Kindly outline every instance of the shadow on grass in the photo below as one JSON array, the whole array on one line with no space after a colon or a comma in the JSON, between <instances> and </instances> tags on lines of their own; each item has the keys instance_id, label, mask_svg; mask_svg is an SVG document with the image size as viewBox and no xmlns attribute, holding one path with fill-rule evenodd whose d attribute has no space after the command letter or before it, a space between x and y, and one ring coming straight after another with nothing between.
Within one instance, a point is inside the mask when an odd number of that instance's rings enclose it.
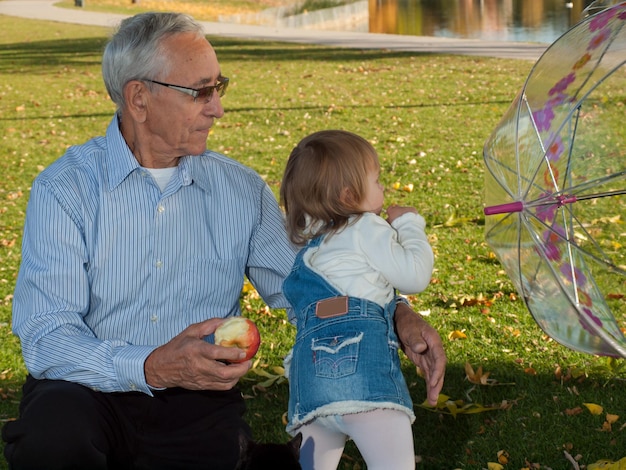
<instances>
[{"instance_id":1,"label":"shadow on grass","mask_svg":"<svg viewBox=\"0 0 626 470\"><path fill-rule=\"evenodd\" d=\"M498 462L498 452L504 451L510 461L506 468L572 468L566 459L565 452L579 456L581 464L589 464L604 459L617 461L626 455L626 439L618 424L610 430L603 429L604 414L623 410L626 405L626 396L618 379L608 383L593 375L578 377L558 378L552 373L529 374L512 362L504 363L496 361L485 366L498 381L492 385L476 385L468 382L463 364L456 363L448 366L443 393L461 405L471 403L497 409L468 414L459 413L456 417L447 412L429 411L418 406L425 398L424 381L416 377L412 367L408 366L404 371L409 383L414 376L418 385L411 387L417 419L413 426L416 454L422 458L417 470L486 469L489 462ZM598 416L593 415L583 406L586 401L596 403L604 407L604 413Z\"/></svg>"},{"instance_id":2,"label":"shadow on grass","mask_svg":"<svg viewBox=\"0 0 626 470\"><path fill-rule=\"evenodd\" d=\"M346 63L382 59L415 57L433 55L429 53L395 51L380 49L355 49L314 45L264 41L257 41L216 37L208 37L215 48L221 61L266 60L276 62L303 61L317 61ZM47 67L81 65L99 65L102 53L107 40L106 34L102 37L20 42L0 45L0 73L18 72L21 67L34 67L38 74L48 73ZM489 59L473 57L464 60L484 61Z\"/></svg>"},{"instance_id":3,"label":"shadow on grass","mask_svg":"<svg viewBox=\"0 0 626 470\"><path fill-rule=\"evenodd\" d=\"M0 45L0 73L14 73L19 76L21 68L28 67L28 74L43 75L48 74L51 68L61 66L71 67L75 65L99 65L106 38L90 38L59 40L25 42Z\"/></svg>"},{"instance_id":4,"label":"shadow on grass","mask_svg":"<svg viewBox=\"0 0 626 470\"><path fill-rule=\"evenodd\" d=\"M415 407L416 421L413 425L416 454L421 458L416 470L484 469L489 462L496 462L499 450L510 454L510 462L507 468L522 468L532 464L537 468L571 468L564 456L564 449L573 455L580 454L582 463L588 464L603 459L618 460L626 455L626 438L617 425L612 431L600 430L605 415L594 416L581 406L585 402L594 402L604 407L607 413L626 409L626 395L622 390L623 386L617 378L608 383L600 377L587 376L579 378L559 379L549 373L530 375L510 362L506 363L496 361L487 366L493 377L498 378L498 385L488 386L474 385L467 380L463 363L448 364L443 392L452 400L497 407L498 409L472 414L460 413L455 417L445 410L426 410L420 406L425 398L424 380L418 376L413 366L404 362L403 371L408 382ZM287 410L288 384L284 383L266 388L258 387L257 383L244 380L241 385L248 409L246 419L252 426L255 438L261 442L286 442L289 438L284 429L283 416ZM1 423L16 416L22 383L14 379L0 382L0 389L10 392L0 400ZM348 442L339 470L365 469L364 463L354 443ZM6 464L0 453L0 469L6 469Z\"/></svg>"}]
</instances>

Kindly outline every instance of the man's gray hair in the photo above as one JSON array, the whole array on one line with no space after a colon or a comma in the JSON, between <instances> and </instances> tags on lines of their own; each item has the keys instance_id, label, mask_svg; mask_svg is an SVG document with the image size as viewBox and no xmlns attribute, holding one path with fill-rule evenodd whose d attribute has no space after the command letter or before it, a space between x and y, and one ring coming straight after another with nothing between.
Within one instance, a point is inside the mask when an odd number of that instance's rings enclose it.
<instances>
[{"instance_id":1,"label":"man's gray hair","mask_svg":"<svg viewBox=\"0 0 626 470\"><path fill-rule=\"evenodd\" d=\"M192 32L204 37L203 26L187 15L176 13L159 13L153 12L139 14L123 20L105 48L102 61L102 72L105 85L112 100L117 106L118 110L122 109L125 104L123 93L124 86L131 80L156 79L169 73L169 58L163 52L161 45L163 40L174 34Z\"/></svg>"}]
</instances>

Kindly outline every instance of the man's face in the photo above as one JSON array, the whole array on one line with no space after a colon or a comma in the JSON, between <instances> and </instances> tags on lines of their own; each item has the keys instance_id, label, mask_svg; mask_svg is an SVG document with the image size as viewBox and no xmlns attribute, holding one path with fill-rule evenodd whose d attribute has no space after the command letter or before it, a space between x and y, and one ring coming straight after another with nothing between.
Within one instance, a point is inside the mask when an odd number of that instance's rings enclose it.
<instances>
[{"instance_id":1,"label":"man's face","mask_svg":"<svg viewBox=\"0 0 626 470\"><path fill-rule=\"evenodd\" d=\"M150 134L152 154L159 160L167 161L173 158L188 155L199 155L205 150L207 137L215 119L223 116L224 112L218 92L213 92L208 102L204 99L198 99L174 89L155 84L148 103L146 123ZM171 68L167 75L159 76L158 80L165 83L196 89L216 84L220 75L220 68L215 52L206 39L190 33L175 35L165 40L163 45L171 59Z\"/></svg>"}]
</instances>

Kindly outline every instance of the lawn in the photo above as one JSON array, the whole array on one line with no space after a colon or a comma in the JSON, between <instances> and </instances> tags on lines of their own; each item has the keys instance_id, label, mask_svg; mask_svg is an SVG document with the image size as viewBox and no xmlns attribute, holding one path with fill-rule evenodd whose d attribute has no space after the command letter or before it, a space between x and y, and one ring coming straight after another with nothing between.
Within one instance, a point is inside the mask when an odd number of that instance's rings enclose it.
<instances>
[{"instance_id":1,"label":"lawn","mask_svg":"<svg viewBox=\"0 0 626 470\"><path fill-rule=\"evenodd\" d=\"M624 362L572 352L545 336L533 320L484 239L482 146L522 85L532 65L526 61L471 57L356 50L210 37L216 49L223 73L232 79L223 102L227 113L212 130L208 146L256 169L277 195L282 172L291 148L306 134L324 128L342 128L361 134L373 143L380 155L388 203L414 205L427 220L429 237L436 255L436 269L429 289L410 299L415 310L423 313L442 335L449 360L441 405L433 409L420 406L425 398L423 379L403 356L403 364L418 416L413 428L420 469L483 469L498 463L508 469L582 469L602 459L618 460L626 456L626 407ZM0 17L0 267L0 422L15 418L25 372L18 341L11 333L11 301L20 259L21 231L31 180L67 148L103 132L114 110L101 81L99 62L108 31L98 28ZM249 409L248 418L259 441L286 441L283 420L289 390L279 367L294 338L294 328L286 322L284 312L269 310L250 288L241 295L243 312L258 322L264 340L254 368L242 382ZM356 448L349 444L339 469L365 469ZM625 314L617 320L626 327Z\"/></svg>"}]
</instances>

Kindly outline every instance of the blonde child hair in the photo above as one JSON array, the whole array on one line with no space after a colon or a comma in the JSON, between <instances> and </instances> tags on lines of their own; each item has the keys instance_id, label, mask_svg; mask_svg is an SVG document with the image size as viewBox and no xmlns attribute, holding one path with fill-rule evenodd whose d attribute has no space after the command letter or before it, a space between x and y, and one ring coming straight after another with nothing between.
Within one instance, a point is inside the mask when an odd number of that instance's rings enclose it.
<instances>
[{"instance_id":1,"label":"blonde child hair","mask_svg":"<svg viewBox=\"0 0 626 470\"><path fill-rule=\"evenodd\" d=\"M338 130L324 130L309 135L301 140L290 154L283 177L280 192L280 201L286 213L286 226L290 240L297 245L304 245L309 240L325 234L336 233L347 225L351 216L364 213L359 207L365 196L366 178L368 171L379 169L378 155L373 146L364 138L348 131Z\"/></svg>"}]
</instances>

